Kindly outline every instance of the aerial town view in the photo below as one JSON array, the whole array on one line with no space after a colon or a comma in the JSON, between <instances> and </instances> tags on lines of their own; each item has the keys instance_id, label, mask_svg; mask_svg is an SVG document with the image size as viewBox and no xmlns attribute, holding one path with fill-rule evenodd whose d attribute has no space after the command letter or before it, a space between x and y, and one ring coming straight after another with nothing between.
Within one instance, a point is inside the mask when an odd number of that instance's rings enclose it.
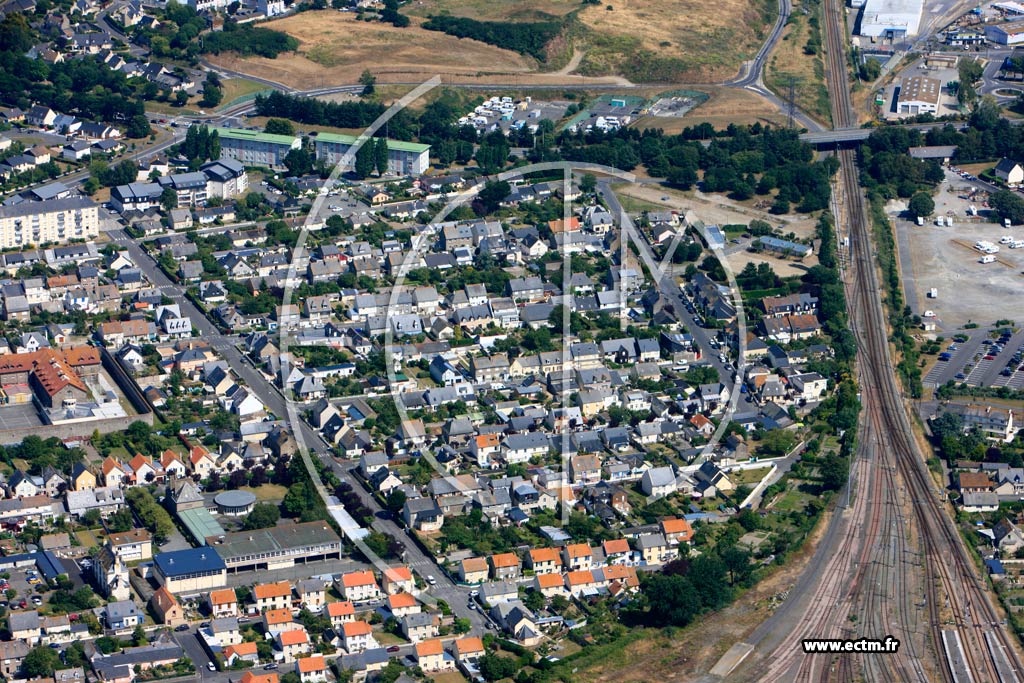
<instances>
[{"instance_id":1,"label":"aerial town view","mask_svg":"<svg viewBox=\"0 0 1024 683\"><path fill-rule=\"evenodd\" d=\"M1015 0L677 0L0 0L0 678L21 683L446 683L875 682L1024 683L1024 4Z\"/></svg>"}]
</instances>

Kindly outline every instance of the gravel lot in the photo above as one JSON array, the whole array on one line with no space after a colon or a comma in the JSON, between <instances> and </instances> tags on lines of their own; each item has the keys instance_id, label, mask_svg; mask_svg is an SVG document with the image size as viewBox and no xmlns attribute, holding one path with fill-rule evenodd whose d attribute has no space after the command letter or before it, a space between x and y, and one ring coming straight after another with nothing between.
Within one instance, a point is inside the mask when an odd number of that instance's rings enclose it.
<instances>
[{"instance_id":1,"label":"gravel lot","mask_svg":"<svg viewBox=\"0 0 1024 683\"><path fill-rule=\"evenodd\" d=\"M908 302L917 314L931 309L938 317L940 330L948 332L968 322L990 323L1001 318L1014 318L1013 312L1019 309L1019 299L1024 283L1024 249L1011 250L1003 244L994 264L979 264L980 254L971 247L977 240L986 240L997 244L1005 234L1024 240L1024 227L1020 226L1007 230L984 216L974 222L966 222L967 210L971 202L959 197L961 184L948 182L943 184L936 198L936 214L946 216L950 211L955 218L955 227L937 227L932 219L921 227L898 216L905 208L905 202L891 202L888 208L890 216L895 220L904 283ZM936 299L925 298L932 287L939 291Z\"/></svg>"}]
</instances>

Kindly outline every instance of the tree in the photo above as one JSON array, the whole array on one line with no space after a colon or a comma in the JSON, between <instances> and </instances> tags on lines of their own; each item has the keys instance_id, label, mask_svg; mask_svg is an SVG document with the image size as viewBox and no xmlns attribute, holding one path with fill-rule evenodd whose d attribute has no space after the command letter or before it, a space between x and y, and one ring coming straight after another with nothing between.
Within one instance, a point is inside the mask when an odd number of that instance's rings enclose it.
<instances>
[{"instance_id":1,"label":"tree","mask_svg":"<svg viewBox=\"0 0 1024 683\"><path fill-rule=\"evenodd\" d=\"M546 601L544 596L540 591L534 590L528 590L523 601L525 606L534 612L540 611L544 606Z\"/></svg>"},{"instance_id":2,"label":"tree","mask_svg":"<svg viewBox=\"0 0 1024 683\"><path fill-rule=\"evenodd\" d=\"M396 515L403 509L407 499L407 496L405 492L396 488L391 491L387 496L386 501L386 507L389 512Z\"/></svg>"},{"instance_id":3,"label":"tree","mask_svg":"<svg viewBox=\"0 0 1024 683\"><path fill-rule=\"evenodd\" d=\"M25 674L30 678L51 677L53 673L61 664L60 658L56 650L50 648L45 646L39 646L32 649L25 657L22 664L22 668Z\"/></svg>"},{"instance_id":4,"label":"tree","mask_svg":"<svg viewBox=\"0 0 1024 683\"><path fill-rule=\"evenodd\" d=\"M280 511L277 506L269 503L260 503L255 505L250 513L246 518L243 524L243 529L250 530L274 527L280 518Z\"/></svg>"},{"instance_id":5,"label":"tree","mask_svg":"<svg viewBox=\"0 0 1024 683\"><path fill-rule=\"evenodd\" d=\"M364 70L359 79L359 83L363 86L362 96L367 96L374 93L376 80L375 76L368 69Z\"/></svg>"},{"instance_id":6,"label":"tree","mask_svg":"<svg viewBox=\"0 0 1024 683\"><path fill-rule=\"evenodd\" d=\"M881 74L881 64L877 59L864 59L859 68L859 78L863 81L872 82L879 78Z\"/></svg>"},{"instance_id":7,"label":"tree","mask_svg":"<svg viewBox=\"0 0 1024 683\"><path fill-rule=\"evenodd\" d=\"M1024 198L1014 192L1007 190L1001 190L990 196L989 203L1002 220L1009 219L1012 224L1019 224L1024 223Z\"/></svg>"},{"instance_id":8,"label":"tree","mask_svg":"<svg viewBox=\"0 0 1024 683\"><path fill-rule=\"evenodd\" d=\"M354 167L354 173L358 179L363 179L368 178L374 170L375 152L373 139L364 141L355 154Z\"/></svg>"},{"instance_id":9,"label":"tree","mask_svg":"<svg viewBox=\"0 0 1024 683\"><path fill-rule=\"evenodd\" d=\"M127 138L137 139L146 137L151 134L151 129L150 124L146 116L141 114L130 117L126 132Z\"/></svg>"},{"instance_id":10,"label":"tree","mask_svg":"<svg viewBox=\"0 0 1024 683\"><path fill-rule=\"evenodd\" d=\"M167 211L176 208L178 203L178 198L176 192L171 187L165 187L161 193L160 198L160 205Z\"/></svg>"},{"instance_id":11,"label":"tree","mask_svg":"<svg viewBox=\"0 0 1024 683\"><path fill-rule=\"evenodd\" d=\"M495 211L499 207L501 202L510 194L511 188L508 182L504 181L488 181L478 194L476 203L480 208L478 212L481 216L485 216Z\"/></svg>"},{"instance_id":12,"label":"tree","mask_svg":"<svg viewBox=\"0 0 1024 683\"><path fill-rule=\"evenodd\" d=\"M495 681L514 676L519 669L517 662L511 658L499 656L491 652L487 652L484 656L479 659L477 664L481 674L487 681Z\"/></svg>"},{"instance_id":13,"label":"tree","mask_svg":"<svg viewBox=\"0 0 1024 683\"><path fill-rule=\"evenodd\" d=\"M496 173L505 167L509 154L509 146L504 134L500 132L496 134L489 134L478 149L475 158L484 173L491 174Z\"/></svg>"},{"instance_id":14,"label":"tree","mask_svg":"<svg viewBox=\"0 0 1024 683\"><path fill-rule=\"evenodd\" d=\"M265 125L265 132L269 134L276 134L280 135L293 136L295 132L292 122L285 119L275 118L270 118Z\"/></svg>"},{"instance_id":15,"label":"tree","mask_svg":"<svg viewBox=\"0 0 1024 683\"><path fill-rule=\"evenodd\" d=\"M648 616L651 624L661 626L687 626L701 610L701 600L693 585L687 577L679 575L654 574L649 577L644 586L644 593L649 604Z\"/></svg>"},{"instance_id":16,"label":"tree","mask_svg":"<svg viewBox=\"0 0 1024 683\"><path fill-rule=\"evenodd\" d=\"M188 102L189 96L187 92L183 90L178 90L175 96L175 105L179 107L183 107Z\"/></svg>"},{"instance_id":17,"label":"tree","mask_svg":"<svg viewBox=\"0 0 1024 683\"><path fill-rule=\"evenodd\" d=\"M830 454L824 458L821 464L820 471L822 479L822 485L828 490L839 490L846 482L848 474L847 463L845 459L835 454Z\"/></svg>"},{"instance_id":18,"label":"tree","mask_svg":"<svg viewBox=\"0 0 1024 683\"><path fill-rule=\"evenodd\" d=\"M373 144L373 152L374 166L378 175L382 176L388 171L388 149L387 140L383 138L378 138Z\"/></svg>"},{"instance_id":19,"label":"tree","mask_svg":"<svg viewBox=\"0 0 1024 683\"><path fill-rule=\"evenodd\" d=\"M580 179L579 188L582 193L593 193L596 188L597 184L596 176L589 173L584 173Z\"/></svg>"},{"instance_id":20,"label":"tree","mask_svg":"<svg viewBox=\"0 0 1024 683\"><path fill-rule=\"evenodd\" d=\"M721 557L729 574L729 580L730 584L734 585L745 580L749 577L751 570L749 561L750 555L748 552L732 546L721 551Z\"/></svg>"},{"instance_id":21,"label":"tree","mask_svg":"<svg viewBox=\"0 0 1024 683\"><path fill-rule=\"evenodd\" d=\"M302 148L289 150L284 160L284 164L293 175L302 176L311 172L313 168L313 161L312 157L308 151Z\"/></svg>"},{"instance_id":22,"label":"tree","mask_svg":"<svg viewBox=\"0 0 1024 683\"><path fill-rule=\"evenodd\" d=\"M215 77L212 81L208 75L203 87L203 96L200 102L201 106L206 107L216 107L223 101L223 91L219 84L219 82Z\"/></svg>"},{"instance_id":23,"label":"tree","mask_svg":"<svg viewBox=\"0 0 1024 683\"><path fill-rule=\"evenodd\" d=\"M908 209L911 215L916 218L924 218L932 214L935 209L935 205L931 196L925 192L917 192L911 199L908 205Z\"/></svg>"}]
</instances>

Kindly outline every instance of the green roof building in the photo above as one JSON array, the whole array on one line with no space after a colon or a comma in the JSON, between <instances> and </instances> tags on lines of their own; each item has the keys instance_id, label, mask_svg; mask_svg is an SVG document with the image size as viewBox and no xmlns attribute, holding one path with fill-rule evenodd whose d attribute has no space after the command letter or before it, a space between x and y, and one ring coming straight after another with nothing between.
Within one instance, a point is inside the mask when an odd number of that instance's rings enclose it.
<instances>
[{"instance_id":1,"label":"green roof building","mask_svg":"<svg viewBox=\"0 0 1024 683\"><path fill-rule=\"evenodd\" d=\"M430 145L386 139L388 150L388 171L396 175L405 176L419 176L425 173L429 166ZM332 166L340 163L357 140L358 136L320 132L315 139L315 148L316 158ZM342 170L349 171L354 167L354 154Z\"/></svg>"},{"instance_id":2,"label":"green roof building","mask_svg":"<svg viewBox=\"0 0 1024 683\"><path fill-rule=\"evenodd\" d=\"M221 159L235 159L245 166L260 166L275 169L284 168L284 159L291 150L301 148L301 138L293 136L263 133L244 129L214 128L218 133L221 145Z\"/></svg>"}]
</instances>

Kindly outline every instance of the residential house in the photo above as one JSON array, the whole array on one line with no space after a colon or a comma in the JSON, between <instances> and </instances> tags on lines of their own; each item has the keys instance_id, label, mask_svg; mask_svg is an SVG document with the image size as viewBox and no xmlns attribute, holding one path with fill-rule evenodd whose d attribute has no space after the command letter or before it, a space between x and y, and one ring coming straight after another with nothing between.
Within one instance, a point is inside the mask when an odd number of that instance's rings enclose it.
<instances>
[{"instance_id":1,"label":"residential house","mask_svg":"<svg viewBox=\"0 0 1024 683\"><path fill-rule=\"evenodd\" d=\"M274 583L266 584L261 584L254 586L252 593L257 609L262 612L267 610L276 609L291 609L291 603L292 587L286 580Z\"/></svg>"},{"instance_id":2,"label":"residential house","mask_svg":"<svg viewBox=\"0 0 1024 683\"><path fill-rule=\"evenodd\" d=\"M150 608L156 619L160 623L173 627L186 623L187 621L184 610L173 593L172 593L164 586L161 587L155 591L150 601Z\"/></svg>"},{"instance_id":3,"label":"residential house","mask_svg":"<svg viewBox=\"0 0 1024 683\"><path fill-rule=\"evenodd\" d=\"M403 636L414 643L437 637L439 634L440 621L437 615L430 613L426 613L420 612L407 615L400 620L400 625Z\"/></svg>"},{"instance_id":4,"label":"residential house","mask_svg":"<svg viewBox=\"0 0 1024 683\"><path fill-rule=\"evenodd\" d=\"M411 572L409 568L405 566L399 566L397 567L389 567L382 572L382 583L385 594L392 595L402 592L413 593L415 590L415 583Z\"/></svg>"},{"instance_id":5,"label":"residential house","mask_svg":"<svg viewBox=\"0 0 1024 683\"><path fill-rule=\"evenodd\" d=\"M559 573L562 563L561 557L558 549L554 548L536 548L528 551L526 558L526 567L539 575L544 574Z\"/></svg>"},{"instance_id":6,"label":"residential house","mask_svg":"<svg viewBox=\"0 0 1024 683\"><path fill-rule=\"evenodd\" d=\"M346 600L357 602L380 598L381 592L377 581L372 571L364 570L362 571L354 571L343 574L341 578L341 593Z\"/></svg>"},{"instance_id":7,"label":"residential house","mask_svg":"<svg viewBox=\"0 0 1024 683\"><path fill-rule=\"evenodd\" d=\"M451 671L455 670L455 660L445 652L442 641L438 638L415 643L414 653L417 664L423 671L432 673L436 672Z\"/></svg>"},{"instance_id":8,"label":"residential house","mask_svg":"<svg viewBox=\"0 0 1024 683\"><path fill-rule=\"evenodd\" d=\"M464 583L477 584L487 582L490 571L487 559L478 557L466 558L461 561L459 569L459 578Z\"/></svg>"},{"instance_id":9,"label":"residential house","mask_svg":"<svg viewBox=\"0 0 1024 683\"><path fill-rule=\"evenodd\" d=\"M292 662L310 652L310 640L308 634L304 628L279 632L275 639L278 648L282 654L282 658L284 662Z\"/></svg>"},{"instance_id":10,"label":"residential house","mask_svg":"<svg viewBox=\"0 0 1024 683\"><path fill-rule=\"evenodd\" d=\"M518 556L514 553L509 552L490 555L489 562L491 579L498 581L513 580L519 578L520 574L520 561Z\"/></svg>"},{"instance_id":11,"label":"residential house","mask_svg":"<svg viewBox=\"0 0 1024 683\"><path fill-rule=\"evenodd\" d=\"M327 667L323 655L311 655L313 656L303 657L296 660L296 669L301 683L321 683L327 680Z\"/></svg>"},{"instance_id":12,"label":"residential house","mask_svg":"<svg viewBox=\"0 0 1024 683\"><path fill-rule=\"evenodd\" d=\"M351 654L359 652L377 647L377 643L373 637L371 625L364 621L352 621L342 624L341 636L344 649Z\"/></svg>"},{"instance_id":13,"label":"residential house","mask_svg":"<svg viewBox=\"0 0 1024 683\"><path fill-rule=\"evenodd\" d=\"M340 632L342 625L355 620L355 610L352 602L348 600L332 602L327 604L327 617L330 619L332 627L336 632Z\"/></svg>"}]
</instances>

